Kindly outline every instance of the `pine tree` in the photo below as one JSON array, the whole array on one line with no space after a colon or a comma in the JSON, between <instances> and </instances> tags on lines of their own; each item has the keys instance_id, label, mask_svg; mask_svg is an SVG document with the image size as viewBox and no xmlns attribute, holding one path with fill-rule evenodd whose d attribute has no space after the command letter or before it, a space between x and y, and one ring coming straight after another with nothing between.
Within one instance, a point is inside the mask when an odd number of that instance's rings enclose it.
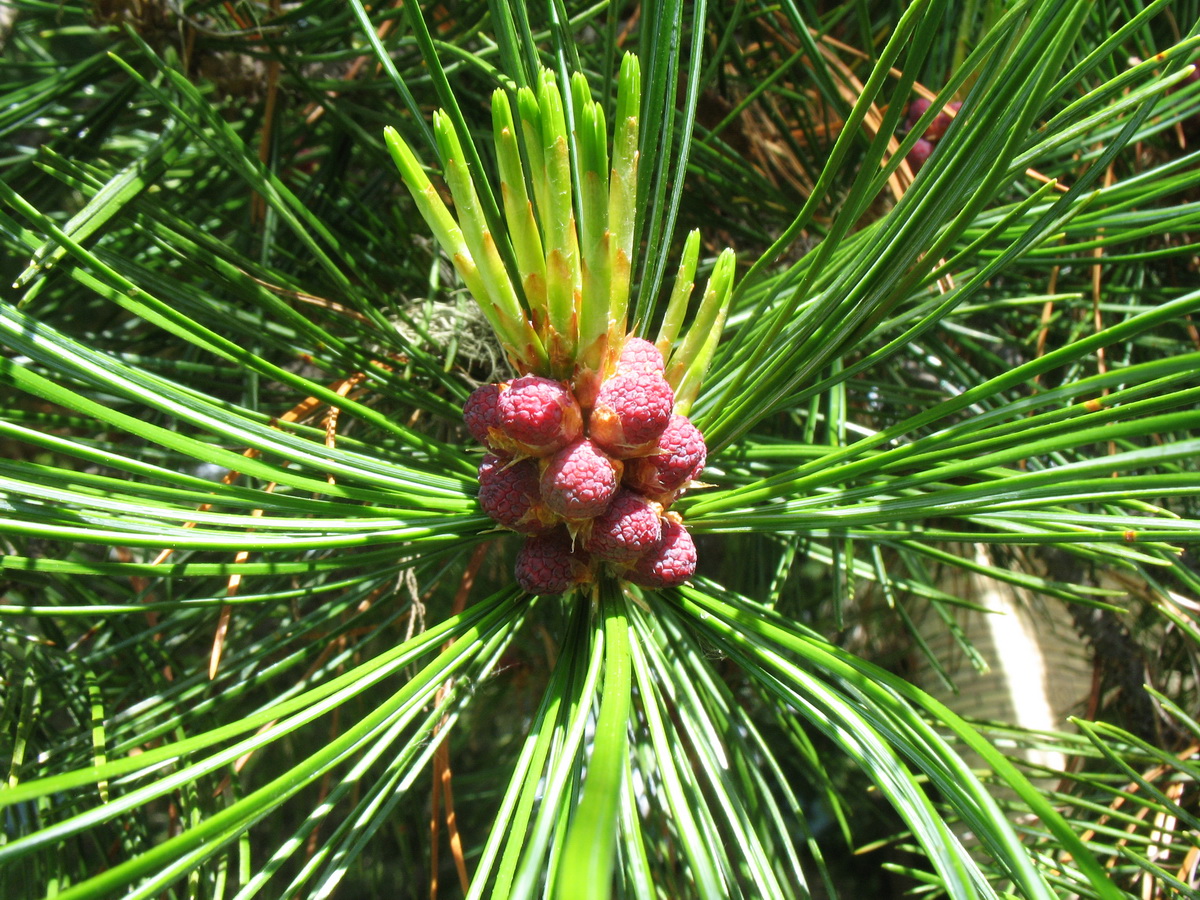
<instances>
[{"instance_id":1,"label":"pine tree","mask_svg":"<svg viewBox=\"0 0 1200 900\"><path fill-rule=\"evenodd\" d=\"M1200 7L1193 3L981 2L585 5L308 3L290 6L0 0L0 284L0 522L4 590L0 605L0 897L328 897L864 897L918 890L954 897L1167 897L1197 892L1200 657L1200 348L1197 267ZM704 435L704 471L678 496L637 488L693 537L698 568L682 585L647 587L621 562L594 566L562 595L527 594L512 575L523 537L498 526L477 500L483 449L462 419L473 390L531 373L567 383L587 416L628 334L659 345L675 406ZM950 655L989 665L960 623L980 599L952 586L950 572L1018 589L1035 621L1065 621L1096 660L1093 695L1051 731L963 717L914 682L918 667L952 683ZM1030 762L1030 747L1064 754L1064 773ZM646 460L658 451L618 445L611 455Z\"/></svg>"}]
</instances>

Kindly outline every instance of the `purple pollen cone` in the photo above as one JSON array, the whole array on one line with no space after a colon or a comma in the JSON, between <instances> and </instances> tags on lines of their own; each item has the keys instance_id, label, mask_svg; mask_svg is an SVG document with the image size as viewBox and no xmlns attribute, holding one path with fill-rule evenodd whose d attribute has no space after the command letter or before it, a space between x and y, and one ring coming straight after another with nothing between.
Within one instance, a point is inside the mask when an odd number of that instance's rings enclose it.
<instances>
[{"instance_id":1,"label":"purple pollen cone","mask_svg":"<svg viewBox=\"0 0 1200 900\"><path fill-rule=\"evenodd\" d=\"M589 422L589 436L612 455L622 458L640 455L650 450L669 423L674 404L674 395L670 386L659 372L632 371L609 378L600 388Z\"/></svg>"},{"instance_id":2,"label":"purple pollen cone","mask_svg":"<svg viewBox=\"0 0 1200 900\"><path fill-rule=\"evenodd\" d=\"M582 433L582 415L573 393L561 382L539 376L527 375L512 381L506 390L501 391L498 402L499 425L512 444L512 452L534 456L547 456L574 441Z\"/></svg>"},{"instance_id":3,"label":"purple pollen cone","mask_svg":"<svg viewBox=\"0 0 1200 900\"><path fill-rule=\"evenodd\" d=\"M707 453L703 435L685 416L674 414L674 392L664 376L663 356L652 342L630 337L623 342L615 373L599 383L601 373L588 370L586 384L576 388L595 397L586 417L570 383L532 374L475 389L464 404L463 419L472 436L489 450L478 469L478 506L501 527L527 536L516 558L515 575L522 590L538 594L560 594L593 581L606 563L612 575L652 589L682 584L696 572L696 550L678 515L663 511L703 471Z\"/></svg>"},{"instance_id":4,"label":"purple pollen cone","mask_svg":"<svg viewBox=\"0 0 1200 900\"><path fill-rule=\"evenodd\" d=\"M621 563L631 562L660 542L662 534L662 525L660 517L660 507L638 494L628 490L621 490L617 494L608 509L593 520L591 531L585 545L586 550L607 561Z\"/></svg>"},{"instance_id":5,"label":"purple pollen cone","mask_svg":"<svg viewBox=\"0 0 1200 900\"><path fill-rule=\"evenodd\" d=\"M627 461L624 476L624 483L633 489L650 496L672 493L681 489L690 481L699 478L706 460L706 447L702 433L684 416L672 415L668 425L659 438L655 449L645 456Z\"/></svg>"},{"instance_id":6,"label":"purple pollen cone","mask_svg":"<svg viewBox=\"0 0 1200 900\"><path fill-rule=\"evenodd\" d=\"M917 140L913 147L906 156L906 160L914 174L920 170L931 155L933 150L933 144L927 140L923 138Z\"/></svg>"},{"instance_id":7,"label":"purple pollen cone","mask_svg":"<svg viewBox=\"0 0 1200 900\"><path fill-rule=\"evenodd\" d=\"M549 530L555 519L545 508L541 500L538 468L535 462L527 459L516 462L488 453L479 467L479 503L484 512L501 525L519 533L536 534Z\"/></svg>"},{"instance_id":8,"label":"purple pollen cone","mask_svg":"<svg viewBox=\"0 0 1200 900\"><path fill-rule=\"evenodd\" d=\"M922 97L913 100L908 106L906 116L906 123L910 129L928 109L931 105L931 101Z\"/></svg>"},{"instance_id":9,"label":"purple pollen cone","mask_svg":"<svg viewBox=\"0 0 1200 900\"><path fill-rule=\"evenodd\" d=\"M961 108L962 104L957 100L947 105L948 112L944 111L938 114L933 120L922 137L927 140L936 142L943 136L953 119L952 113L956 114Z\"/></svg>"},{"instance_id":10,"label":"purple pollen cone","mask_svg":"<svg viewBox=\"0 0 1200 900\"><path fill-rule=\"evenodd\" d=\"M617 365L617 372L636 371L656 372L662 374L665 368L663 356L655 345L649 341L636 337L628 337L623 347Z\"/></svg>"},{"instance_id":11,"label":"purple pollen cone","mask_svg":"<svg viewBox=\"0 0 1200 900\"><path fill-rule=\"evenodd\" d=\"M589 560L585 552L573 549L570 537L564 530L560 529L549 534L527 538L517 556L515 570L516 580L522 589L532 594L560 594L574 586L590 580Z\"/></svg>"},{"instance_id":12,"label":"purple pollen cone","mask_svg":"<svg viewBox=\"0 0 1200 900\"><path fill-rule=\"evenodd\" d=\"M645 587L658 588L677 586L682 584L694 575L697 562L696 550L691 537L684 526L667 517L662 520L663 537L660 543L639 559L625 575L627 579Z\"/></svg>"},{"instance_id":13,"label":"purple pollen cone","mask_svg":"<svg viewBox=\"0 0 1200 900\"><path fill-rule=\"evenodd\" d=\"M566 519L578 520L593 518L607 509L617 491L622 472L621 463L613 460L588 439L582 439L552 456L542 474L540 484L543 500L551 510Z\"/></svg>"},{"instance_id":14,"label":"purple pollen cone","mask_svg":"<svg viewBox=\"0 0 1200 900\"><path fill-rule=\"evenodd\" d=\"M469 431L476 441L493 450L499 449L493 446L489 429L499 428L500 424L498 401L501 391L501 384L485 384L477 388L468 398L463 407L463 417Z\"/></svg>"}]
</instances>

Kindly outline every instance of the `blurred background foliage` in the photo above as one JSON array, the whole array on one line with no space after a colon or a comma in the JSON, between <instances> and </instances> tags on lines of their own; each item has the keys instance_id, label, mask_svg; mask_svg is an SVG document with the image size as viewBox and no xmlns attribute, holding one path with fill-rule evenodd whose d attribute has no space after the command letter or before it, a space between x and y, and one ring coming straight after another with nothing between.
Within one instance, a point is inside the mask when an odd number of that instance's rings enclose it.
<instances>
[{"instance_id":1,"label":"blurred background foliage","mask_svg":"<svg viewBox=\"0 0 1200 900\"><path fill-rule=\"evenodd\" d=\"M640 3L296 3L0 0L0 532L4 567L0 622L0 893L5 897L493 896L608 895L605 878L563 889L578 865L569 834L614 834L612 894L631 897L1192 896L1199 888L1198 756L1200 295L1198 291L1200 87L1187 66L1198 54L1196 2ZM709 487L681 503L702 559L694 586L645 597L607 586L599 598L522 598L511 584L513 540L494 533L473 502L476 459L458 413L473 384L504 376L508 365L403 191L381 140L389 124L432 161L431 112L446 107L469 128L486 177L494 181L488 102L493 88L527 84L537 65L583 73L610 109L621 52L637 52L644 76L635 320L647 330L663 310L686 231L702 229L702 274L725 245L738 251L739 286L712 374L692 413L710 443ZM1064 696L1040 726L1020 716L1033 698L972 680L983 672L1037 671ZM963 104L917 173L910 151L951 100ZM981 637L1000 611L1026 625L1024 639ZM594 772L615 784L600 811L578 801ZM597 726L624 698L620 729ZM919 96L935 102L918 123L908 110Z\"/></svg>"}]
</instances>

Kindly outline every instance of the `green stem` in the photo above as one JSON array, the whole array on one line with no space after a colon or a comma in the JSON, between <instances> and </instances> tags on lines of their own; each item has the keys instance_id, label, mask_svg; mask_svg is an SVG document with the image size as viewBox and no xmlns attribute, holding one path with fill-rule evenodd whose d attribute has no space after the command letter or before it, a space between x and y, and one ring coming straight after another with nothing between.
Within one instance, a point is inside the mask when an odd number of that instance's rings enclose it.
<instances>
[{"instance_id":1,"label":"green stem","mask_svg":"<svg viewBox=\"0 0 1200 900\"><path fill-rule=\"evenodd\" d=\"M622 61L618 84L618 91L609 196L608 228L611 233L609 246L611 287L609 316L611 321L624 325L627 313L633 255L633 241L637 218L637 187L639 110L641 102L641 78L637 57L627 53Z\"/></svg>"},{"instance_id":2,"label":"green stem","mask_svg":"<svg viewBox=\"0 0 1200 900\"><path fill-rule=\"evenodd\" d=\"M577 351L582 284L570 165L570 155L562 97L553 74L544 69L539 80L538 100L541 122L541 145L545 175L546 201L541 210L546 252L547 298L549 316L546 343L552 369L560 378L572 374Z\"/></svg>"},{"instance_id":3,"label":"green stem","mask_svg":"<svg viewBox=\"0 0 1200 900\"><path fill-rule=\"evenodd\" d=\"M617 826L622 782L626 766L628 728L631 709L631 670L628 627L623 602L615 585L607 581L603 588L602 611L605 621L605 665L602 697L582 800L571 822L558 868L554 896L598 900L611 896Z\"/></svg>"}]
</instances>

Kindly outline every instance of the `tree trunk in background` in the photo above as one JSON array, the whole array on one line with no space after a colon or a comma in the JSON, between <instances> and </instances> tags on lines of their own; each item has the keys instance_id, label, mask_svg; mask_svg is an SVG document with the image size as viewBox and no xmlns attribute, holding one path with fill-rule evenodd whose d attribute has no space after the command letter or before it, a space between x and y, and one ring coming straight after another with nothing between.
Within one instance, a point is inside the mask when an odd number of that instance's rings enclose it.
<instances>
[{"instance_id":1,"label":"tree trunk in background","mask_svg":"<svg viewBox=\"0 0 1200 900\"><path fill-rule=\"evenodd\" d=\"M942 618L929 609L919 623L920 631L958 689L952 693L923 656L916 660L915 683L966 718L1004 722L1035 730L1064 730L1069 715L1083 713L1093 680L1092 650L1075 629L1070 612L1060 603L979 574L954 569L942 574L941 589L991 610L987 613L961 608L950 608L967 639L985 659L990 670L980 673L944 625ZM1020 755L1030 763L1061 771L1066 761L1061 752L1029 748ZM961 548L979 563L995 565L984 545ZM979 758L964 753L969 762L976 763Z\"/></svg>"}]
</instances>

